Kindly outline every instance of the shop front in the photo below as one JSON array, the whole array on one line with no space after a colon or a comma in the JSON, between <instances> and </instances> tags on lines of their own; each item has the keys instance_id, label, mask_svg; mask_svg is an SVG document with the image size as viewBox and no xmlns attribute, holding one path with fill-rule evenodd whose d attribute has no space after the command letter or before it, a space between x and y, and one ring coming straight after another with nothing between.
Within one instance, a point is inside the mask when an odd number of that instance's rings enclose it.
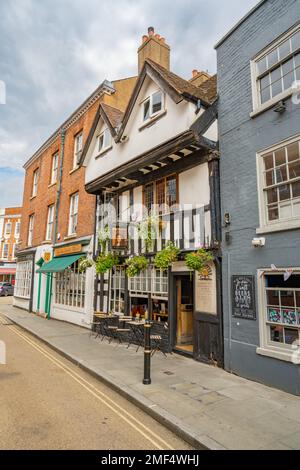
<instances>
[{"instance_id":1,"label":"shop front","mask_svg":"<svg viewBox=\"0 0 300 470\"><path fill-rule=\"evenodd\" d=\"M33 308L33 300L34 278L35 258L36 250L34 249L32 250L26 250L17 253L17 263L15 283L13 304L14 306L31 312Z\"/></svg>"},{"instance_id":2,"label":"shop front","mask_svg":"<svg viewBox=\"0 0 300 470\"><path fill-rule=\"evenodd\" d=\"M170 352L174 351L194 358L200 361L222 366L223 362L221 311L220 303L218 299L220 286L219 287L218 260L210 264L204 273L200 274L189 270L184 261L175 262L168 271L157 270L151 263L146 270L131 278L127 278L124 266L118 266L113 269L109 278L109 314L128 315L138 322L149 318L152 323L152 332L161 336L164 351Z\"/></svg>"},{"instance_id":3,"label":"shop front","mask_svg":"<svg viewBox=\"0 0 300 470\"><path fill-rule=\"evenodd\" d=\"M13 264L9 265L6 265L0 266L0 282L7 282L13 284L11 285L15 285L16 266L15 264L11 265Z\"/></svg>"},{"instance_id":4,"label":"shop front","mask_svg":"<svg viewBox=\"0 0 300 470\"><path fill-rule=\"evenodd\" d=\"M93 285L93 273L90 269L86 272L81 272L79 263L82 258L86 258L90 249L90 240L83 240L83 241L58 247L54 249L54 256L50 261L42 263L40 267L35 272L44 278L44 284L45 288L44 297L44 312L48 319L52 318L65 321L89 328L92 321ZM38 293L38 298L43 294Z\"/></svg>"}]
</instances>

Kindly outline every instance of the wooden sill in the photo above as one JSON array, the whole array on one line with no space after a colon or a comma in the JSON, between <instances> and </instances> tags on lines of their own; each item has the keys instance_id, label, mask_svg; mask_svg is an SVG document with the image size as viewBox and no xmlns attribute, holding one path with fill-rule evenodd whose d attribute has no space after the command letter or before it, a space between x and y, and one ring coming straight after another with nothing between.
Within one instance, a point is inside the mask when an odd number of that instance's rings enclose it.
<instances>
[{"instance_id":1,"label":"wooden sill","mask_svg":"<svg viewBox=\"0 0 300 470\"><path fill-rule=\"evenodd\" d=\"M149 127L163 117L167 114L167 110L164 110L164 111L154 116L148 120L139 127L139 131L141 131L148 127Z\"/></svg>"}]
</instances>

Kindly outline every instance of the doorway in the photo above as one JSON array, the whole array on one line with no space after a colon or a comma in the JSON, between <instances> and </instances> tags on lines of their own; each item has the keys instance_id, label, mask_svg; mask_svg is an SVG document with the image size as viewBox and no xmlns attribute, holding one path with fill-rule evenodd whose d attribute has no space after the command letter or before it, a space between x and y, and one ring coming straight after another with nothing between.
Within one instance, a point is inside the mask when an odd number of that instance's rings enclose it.
<instances>
[{"instance_id":1,"label":"doorway","mask_svg":"<svg viewBox=\"0 0 300 470\"><path fill-rule=\"evenodd\" d=\"M185 276L176 276L176 334L175 349L188 354L193 355L194 351L194 291L193 278L189 275Z\"/></svg>"}]
</instances>

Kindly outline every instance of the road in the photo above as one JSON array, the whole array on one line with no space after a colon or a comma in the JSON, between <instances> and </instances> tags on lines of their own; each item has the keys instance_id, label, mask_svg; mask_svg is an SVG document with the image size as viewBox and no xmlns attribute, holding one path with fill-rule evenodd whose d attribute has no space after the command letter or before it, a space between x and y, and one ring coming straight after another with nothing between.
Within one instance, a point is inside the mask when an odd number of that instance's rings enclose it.
<instances>
[{"instance_id":1,"label":"road","mask_svg":"<svg viewBox=\"0 0 300 470\"><path fill-rule=\"evenodd\" d=\"M111 389L58 354L38 340L11 323L0 313L0 340L5 342L7 355L5 365L0 365L0 449L58 449L133 450L191 450L191 447L124 398ZM0 299L0 304L10 302L10 299Z\"/></svg>"}]
</instances>

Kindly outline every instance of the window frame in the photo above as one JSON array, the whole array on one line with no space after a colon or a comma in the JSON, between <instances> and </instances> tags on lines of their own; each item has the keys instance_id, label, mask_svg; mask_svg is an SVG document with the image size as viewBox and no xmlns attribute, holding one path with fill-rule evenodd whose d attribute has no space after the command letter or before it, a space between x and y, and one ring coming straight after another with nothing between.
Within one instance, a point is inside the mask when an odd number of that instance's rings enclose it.
<instances>
[{"instance_id":1,"label":"window frame","mask_svg":"<svg viewBox=\"0 0 300 470\"><path fill-rule=\"evenodd\" d=\"M33 173L33 179L32 194L32 198L36 196L38 191L39 172L39 168L36 168Z\"/></svg>"},{"instance_id":2,"label":"window frame","mask_svg":"<svg viewBox=\"0 0 300 470\"><path fill-rule=\"evenodd\" d=\"M55 277L54 290L54 304L58 306L66 307L75 310L83 312L85 308L86 290L86 272L79 272L79 262L77 261L62 272L56 273Z\"/></svg>"},{"instance_id":3,"label":"window frame","mask_svg":"<svg viewBox=\"0 0 300 470\"><path fill-rule=\"evenodd\" d=\"M73 161L73 165L72 169L74 170L78 168L78 160L80 155L81 155L83 148L83 130L81 130L75 135L74 136L74 142ZM81 147L79 150L78 147L78 142L81 142Z\"/></svg>"},{"instance_id":4,"label":"window frame","mask_svg":"<svg viewBox=\"0 0 300 470\"><path fill-rule=\"evenodd\" d=\"M5 226L5 237L9 238L12 234L12 222L10 221L6 223ZM8 225L10 228L10 229L8 232L7 229Z\"/></svg>"},{"instance_id":5,"label":"window frame","mask_svg":"<svg viewBox=\"0 0 300 470\"><path fill-rule=\"evenodd\" d=\"M126 283L125 279L126 279L125 266L117 266L110 272L110 279L109 302L109 310L119 315L125 315L125 301L126 291L125 287Z\"/></svg>"},{"instance_id":6,"label":"window frame","mask_svg":"<svg viewBox=\"0 0 300 470\"><path fill-rule=\"evenodd\" d=\"M155 117L159 115L164 112L165 102L165 97L164 93L161 89L157 89L157 90L151 93L146 99L142 101L141 106L142 104L142 123L146 123ZM161 97L161 108L159 111L153 112L153 96L157 94L160 93ZM145 117L145 107L148 102L149 102L149 115L146 119Z\"/></svg>"},{"instance_id":7,"label":"window frame","mask_svg":"<svg viewBox=\"0 0 300 470\"><path fill-rule=\"evenodd\" d=\"M2 248L2 259L4 260L8 260L9 258L9 243L5 242L4 241ZM4 248L7 247L7 256L4 256L4 250L5 252Z\"/></svg>"},{"instance_id":8,"label":"window frame","mask_svg":"<svg viewBox=\"0 0 300 470\"><path fill-rule=\"evenodd\" d=\"M292 36L300 32L300 21L299 23L279 37L265 48L250 61L252 89L252 101L253 109L250 115L252 117L268 109L273 106L278 102L290 96L293 92L292 87L285 89L280 93L271 98L265 102L261 104L260 87L259 80L263 77L267 75L290 59L297 55L300 51L300 47L291 52L285 57L281 59L271 66L263 73L259 73L257 67L259 62L273 51L277 49L288 40L291 40ZM282 74L281 76L281 82L283 79Z\"/></svg>"},{"instance_id":9,"label":"window frame","mask_svg":"<svg viewBox=\"0 0 300 470\"><path fill-rule=\"evenodd\" d=\"M257 177L258 193L259 221L260 225L255 232L258 234L292 229L295 228L300 227L300 215L298 216L285 219L280 219L272 221L268 221L267 208L267 204L265 198L266 187L270 188L277 188L283 185L289 185L300 182L300 176L295 178L289 178L282 182L270 186L266 186L264 180L265 169L264 168L264 157L270 153L274 153L279 150L284 149L293 144L298 142L299 148L299 156L300 154L300 134L285 140L257 153L256 155L257 165ZM285 164L287 168L291 164L287 160ZM291 198L290 201L291 201L298 198ZM280 201L278 201L279 206Z\"/></svg>"},{"instance_id":10,"label":"window frame","mask_svg":"<svg viewBox=\"0 0 300 470\"><path fill-rule=\"evenodd\" d=\"M156 180L147 184L143 185L143 206L147 208L149 215L149 209L145 202L145 190L151 186L152 186L153 190L153 205L155 206L156 212L160 215L164 215L170 213L169 209L175 205L179 205L179 178L177 172ZM167 184L170 179L175 179L176 183L176 202L169 206L167 201L168 197L168 186ZM161 204L165 207L162 209L158 209L158 184L162 183L163 181L164 187L164 202Z\"/></svg>"},{"instance_id":11,"label":"window frame","mask_svg":"<svg viewBox=\"0 0 300 470\"><path fill-rule=\"evenodd\" d=\"M59 158L59 151L56 151L52 156L51 175L50 184L54 184L57 183L58 176Z\"/></svg>"},{"instance_id":12,"label":"window frame","mask_svg":"<svg viewBox=\"0 0 300 470\"><path fill-rule=\"evenodd\" d=\"M293 329L298 329L298 341L300 346L300 325L293 326L288 324L278 323L267 321L267 315L266 288L265 275L283 275L286 269L280 269L277 271L273 271L269 268L264 269L262 268L257 271L258 295L258 307L259 329L259 345L256 350L257 354L274 358L288 362L293 362L293 355L295 351L292 346L285 343L275 342L270 339L269 332L269 326L273 324ZM293 273L294 274L300 275L300 268L295 267ZM286 290L291 291L297 289L287 287Z\"/></svg>"},{"instance_id":13,"label":"window frame","mask_svg":"<svg viewBox=\"0 0 300 470\"><path fill-rule=\"evenodd\" d=\"M33 238L34 224L35 214L30 214L29 216L28 231L27 243L29 248L30 247L32 246Z\"/></svg>"},{"instance_id":14,"label":"window frame","mask_svg":"<svg viewBox=\"0 0 300 470\"><path fill-rule=\"evenodd\" d=\"M52 204L48 206L47 217L46 232L46 236L45 241L51 241L52 239L53 232L54 218L54 212L55 204Z\"/></svg>"},{"instance_id":15,"label":"window frame","mask_svg":"<svg viewBox=\"0 0 300 470\"><path fill-rule=\"evenodd\" d=\"M14 234L16 240L17 237L18 239L20 235L21 222L19 221L18 220L15 224L15 230ZM18 226L18 231L17 229Z\"/></svg>"},{"instance_id":16,"label":"window frame","mask_svg":"<svg viewBox=\"0 0 300 470\"><path fill-rule=\"evenodd\" d=\"M68 236L76 235L77 231L78 221L79 198L79 192L75 192L77 193L73 193L70 197L69 219L68 234ZM76 227L75 232L73 229L75 225L74 223L74 219L76 216ZM76 206L76 212L73 211ZM76 204L74 204L74 201L76 201Z\"/></svg>"},{"instance_id":17,"label":"window frame","mask_svg":"<svg viewBox=\"0 0 300 470\"><path fill-rule=\"evenodd\" d=\"M19 298L30 299L31 290L32 274L32 261L28 260L24 261L17 262L16 277L14 289L14 296Z\"/></svg>"},{"instance_id":18,"label":"window frame","mask_svg":"<svg viewBox=\"0 0 300 470\"><path fill-rule=\"evenodd\" d=\"M108 127L106 127L97 137L96 141L97 143L97 155L100 155L104 153L108 150L112 148L112 137L110 131ZM109 136L108 142L105 145L105 136ZM103 136L103 144L101 148L100 147L100 141Z\"/></svg>"}]
</instances>

